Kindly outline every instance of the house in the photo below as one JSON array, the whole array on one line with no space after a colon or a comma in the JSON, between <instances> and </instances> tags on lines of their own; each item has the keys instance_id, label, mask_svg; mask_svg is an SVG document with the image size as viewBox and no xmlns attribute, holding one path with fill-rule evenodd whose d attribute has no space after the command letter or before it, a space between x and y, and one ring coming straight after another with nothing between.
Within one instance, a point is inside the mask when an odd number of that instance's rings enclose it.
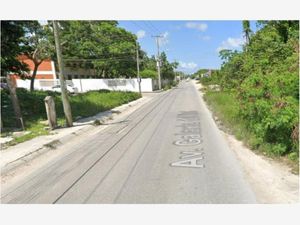
<instances>
[{"instance_id":1,"label":"house","mask_svg":"<svg viewBox=\"0 0 300 225\"><path fill-rule=\"evenodd\" d=\"M56 73L54 62L50 59L46 59L39 65L36 77L36 79L58 79L58 77ZM34 68L34 64L32 60L30 59L25 55L20 55L18 58L19 60L27 64L30 71L28 75L29 76L31 76L33 72Z\"/></svg>"},{"instance_id":2,"label":"house","mask_svg":"<svg viewBox=\"0 0 300 225\"><path fill-rule=\"evenodd\" d=\"M58 84L59 77L55 67L54 61L50 59L46 59L39 65L36 76L35 81L35 89L49 90L53 86ZM65 78L67 81L67 83L72 83L71 79L86 78L95 78L96 76L95 71L89 69L85 69L79 68L69 63L65 67ZM21 55L18 57L19 61L23 62L27 64L30 71L27 76L28 78L32 75L34 68L34 62L25 55ZM18 87L29 88L30 84L30 80L22 80L18 75L12 75L14 84Z\"/></svg>"},{"instance_id":3,"label":"house","mask_svg":"<svg viewBox=\"0 0 300 225\"><path fill-rule=\"evenodd\" d=\"M132 91L139 92L138 82L136 78L127 79L123 78L105 79L99 78L95 69L81 68L79 64L67 62L65 66L64 75L67 84L71 86L76 88L80 92L84 92L92 90L107 89L111 90ZM36 77L34 83L34 89L41 90L53 90L53 87L59 84L59 78L58 74L55 69L55 65L52 60L48 59L43 61L38 68ZM30 84L31 80L27 79L23 80L18 75L13 75L16 87L21 88L30 89ZM155 82L150 79L142 79L141 86L142 91L148 92L152 92L155 88ZM19 56L19 60L27 64L30 70L28 77L32 75L34 67L33 61L24 55Z\"/></svg>"}]
</instances>

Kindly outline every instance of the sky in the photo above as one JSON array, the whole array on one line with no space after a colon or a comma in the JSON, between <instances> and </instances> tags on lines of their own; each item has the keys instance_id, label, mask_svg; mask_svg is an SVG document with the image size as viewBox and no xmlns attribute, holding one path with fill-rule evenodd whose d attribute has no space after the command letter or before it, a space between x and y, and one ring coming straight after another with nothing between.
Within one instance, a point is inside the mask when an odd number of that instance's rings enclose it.
<instances>
[{"instance_id":1,"label":"sky","mask_svg":"<svg viewBox=\"0 0 300 225\"><path fill-rule=\"evenodd\" d=\"M191 21L169 20L160 21L156 20L144 20L140 21L136 20L128 21L119 21L119 26L137 35L141 48L150 56L158 53L154 35L160 35L164 37L160 39L160 50L166 52L169 61L175 61L179 62L179 66L177 70L182 71L188 74L191 74L202 68L211 69L215 69L220 68L222 62L219 57L219 51L222 49L232 49L241 50L244 39L242 32L242 21ZM252 31L256 31L256 21L250 21Z\"/></svg>"}]
</instances>

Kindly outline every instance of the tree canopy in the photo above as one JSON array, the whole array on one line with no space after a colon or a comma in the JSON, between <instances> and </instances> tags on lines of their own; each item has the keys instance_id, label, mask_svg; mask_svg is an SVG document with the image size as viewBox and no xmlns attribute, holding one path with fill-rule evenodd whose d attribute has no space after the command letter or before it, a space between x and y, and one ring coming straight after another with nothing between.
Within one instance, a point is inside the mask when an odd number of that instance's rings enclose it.
<instances>
[{"instance_id":1,"label":"tree canopy","mask_svg":"<svg viewBox=\"0 0 300 225\"><path fill-rule=\"evenodd\" d=\"M25 33L23 27L24 26L23 22L17 21L1 21L1 76L5 76L9 73L17 74L21 76L25 74L28 70L27 64L20 62L17 58L23 50L23 48L20 44Z\"/></svg>"},{"instance_id":2,"label":"tree canopy","mask_svg":"<svg viewBox=\"0 0 300 225\"><path fill-rule=\"evenodd\" d=\"M63 56L67 64L78 67L95 69L98 76L108 78L123 76L124 77L129 77L136 74L136 36L122 28L116 26L119 24L115 21L60 21L62 49Z\"/></svg>"},{"instance_id":3,"label":"tree canopy","mask_svg":"<svg viewBox=\"0 0 300 225\"><path fill-rule=\"evenodd\" d=\"M48 32L47 26L43 26L37 21L24 21L23 24L24 24L23 28L25 33L22 39L22 54L26 55L33 62L34 66L32 75L30 77L31 81L30 90L33 91L34 89L34 82L37 72L39 66L44 60L49 59L54 55L55 50L54 45L51 41L51 38L49 38L52 34Z\"/></svg>"},{"instance_id":4,"label":"tree canopy","mask_svg":"<svg viewBox=\"0 0 300 225\"><path fill-rule=\"evenodd\" d=\"M155 57L155 56L148 57L146 54L144 54L142 60L141 66L142 70L141 75L143 77L147 77L155 79L159 79L157 77L157 61ZM161 65L161 79L170 80L174 80L175 76L175 70L178 66L178 62L169 62L167 58L166 52L162 52L160 56ZM156 74L155 76L153 75Z\"/></svg>"},{"instance_id":5,"label":"tree canopy","mask_svg":"<svg viewBox=\"0 0 300 225\"><path fill-rule=\"evenodd\" d=\"M230 90L234 92L240 105L240 114L248 123L248 127L257 135L256 144L258 147L263 141L272 144L271 151L277 154L282 154L291 153L298 154L298 138L299 120L298 116L299 106L299 21L258 21L260 28L256 33L251 36L251 40L241 52L226 50L220 51L220 56L224 61L219 74L220 78L218 82L224 90Z\"/></svg>"}]
</instances>

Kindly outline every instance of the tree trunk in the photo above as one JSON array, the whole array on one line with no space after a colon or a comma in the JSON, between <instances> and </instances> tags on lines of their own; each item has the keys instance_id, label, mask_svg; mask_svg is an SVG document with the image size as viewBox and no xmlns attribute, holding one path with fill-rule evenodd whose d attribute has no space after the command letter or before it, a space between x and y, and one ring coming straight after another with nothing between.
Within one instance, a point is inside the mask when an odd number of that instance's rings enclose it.
<instances>
[{"instance_id":1,"label":"tree trunk","mask_svg":"<svg viewBox=\"0 0 300 225\"><path fill-rule=\"evenodd\" d=\"M9 90L12 103L14 111L14 112L16 119L16 125L18 128L22 128L24 131L24 127L23 120L19 103L18 98L16 92L16 88L12 81L11 76L12 75L7 74L7 82Z\"/></svg>"},{"instance_id":2,"label":"tree trunk","mask_svg":"<svg viewBox=\"0 0 300 225\"><path fill-rule=\"evenodd\" d=\"M36 76L38 68L41 63L34 63L34 68L33 73L31 77L30 89L31 93L34 89L34 83Z\"/></svg>"}]
</instances>

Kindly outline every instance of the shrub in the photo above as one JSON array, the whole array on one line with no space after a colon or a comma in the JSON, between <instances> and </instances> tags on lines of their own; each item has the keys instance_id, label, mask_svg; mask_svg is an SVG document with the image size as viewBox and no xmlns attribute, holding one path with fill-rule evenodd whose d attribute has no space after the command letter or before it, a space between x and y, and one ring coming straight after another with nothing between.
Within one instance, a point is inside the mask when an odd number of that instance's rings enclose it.
<instances>
[{"instance_id":1,"label":"shrub","mask_svg":"<svg viewBox=\"0 0 300 225\"><path fill-rule=\"evenodd\" d=\"M144 69L146 70L142 70L140 73L141 78L148 78L157 79L157 71L149 69Z\"/></svg>"},{"instance_id":2,"label":"shrub","mask_svg":"<svg viewBox=\"0 0 300 225\"><path fill-rule=\"evenodd\" d=\"M239 107L239 115L247 124L247 129L255 135L248 141L251 147L259 149L262 144L270 154L283 155L288 154L295 158L295 152L298 157L299 145L298 133L299 125L299 52L299 21L271 21L265 23L264 27L255 33L251 38L250 44L244 47L242 52L223 51L221 55L226 59L221 68L220 72L221 84L224 89L232 90L237 93L237 99ZM287 32L283 34L277 28L283 24L287 28ZM211 80L202 80L202 82L211 82Z\"/></svg>"}]
</instances>

